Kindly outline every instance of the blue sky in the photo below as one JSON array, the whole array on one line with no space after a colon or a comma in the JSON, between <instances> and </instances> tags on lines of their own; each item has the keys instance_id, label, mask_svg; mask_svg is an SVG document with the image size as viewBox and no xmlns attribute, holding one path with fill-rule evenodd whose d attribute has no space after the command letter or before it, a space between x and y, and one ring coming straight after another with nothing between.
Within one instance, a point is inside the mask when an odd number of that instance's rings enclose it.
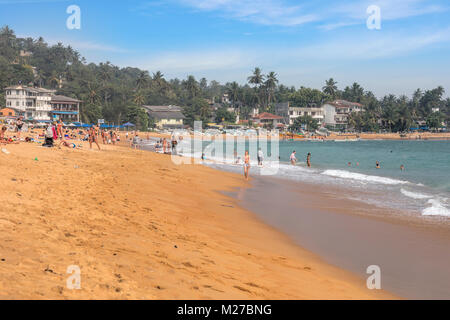
<instances>
[{"instance_id":1,"label":"blue sky","mask_svg":"<svg viewBox=\"0 0 450 320\"><path fill-rule=\"evenodd\" d=\"M160 70L169 78L184 78L190 74L224 82L236 80L242 84L255 66L261 67L264 72L276 71L282 84L322 88L325 79L333 77L341 88L356 81L379 96L389 93L410 95L418 87L428 89L441 85L450 93L450 4L448 0L355 0L343 1L321 0L308 1L278 0L140 0L119 1L114 0L0 0L0 25L8 25L15 30L18 36L44 37L50 43L62 42L71 45L90 61L96 62L107 61L120 66L134 66L154 72ZM67 7L74 4L81 8L81 30L66 29ZM381 8L381 30L369 30L366 25L367 9L372 4Z\"/></svg>"}]
</instances>

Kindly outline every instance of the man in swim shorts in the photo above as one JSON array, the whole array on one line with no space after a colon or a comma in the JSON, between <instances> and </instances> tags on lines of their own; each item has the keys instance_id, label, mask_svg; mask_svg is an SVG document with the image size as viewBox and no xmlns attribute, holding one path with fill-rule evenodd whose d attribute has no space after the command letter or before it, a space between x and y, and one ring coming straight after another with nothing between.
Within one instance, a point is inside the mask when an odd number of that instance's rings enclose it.
<instances>
[{"instance_id":1,"label":"man in swim shorts","mask_svg":"<svg viewBox=\"0 0 450 320\"><path fill-rule=\"evenodd\" d=\"M296 165L297 160L296 157L296 151L294 150L290 157L290 160L292 165Z\"/></svg>"}]
</instances>

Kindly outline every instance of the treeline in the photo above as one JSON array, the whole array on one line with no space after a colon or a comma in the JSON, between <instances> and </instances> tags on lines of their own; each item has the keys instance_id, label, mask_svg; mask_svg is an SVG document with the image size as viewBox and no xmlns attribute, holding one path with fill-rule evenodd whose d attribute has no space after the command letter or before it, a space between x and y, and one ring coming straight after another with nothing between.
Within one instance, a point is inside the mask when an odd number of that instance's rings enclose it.
<instances>
[{"instance_id":1,"label":"treeline","mask_svg":"<svg viewBox=\"0 0 450 320\"><path fill-rule=\"evenodd\" d=\"M81 119L85 122L95 122L102 117L111 123L119 124L130 121L144 128L153 125L141 105L178 105L183 107L187 123L192 124L194 120L201 120L205 123L210 122L212 114L211 102L223 106L216 111L216 120L225 119L229 121L235 120L235 115L228 113L222 101L223 94L228 94L230 105L236 109L242 119L248 119L254 108L264 111L274 112L274 103L290 101L292 106L307 107L318 106L327 101L338 99L343 99L363 104L366 108L365 112L351 117L350 123L356 130L373 131L384 129L395 131L402 131L421 121L426 121L436 127L443 121L448 121L450 114L450 99L444 99L444 89L440 87L426 91L417 90L411 98L388 95L379 101L370 91L366 91L357 83L340 91L335 80L329 79L321 90L302 87L298 89L280 84L274 71L264 75L260 68L255 68L244 86L234 82L223 84L203 78L198 80L191 76L186 79L175 79L167 80L159 70L152 73L135 68L120 68L108 62L97 64L87 62L74 48L60 44L50 45L42 39L18 38L7 25L0 30L0 88L20 83L55 89L57 93L82 100ZM4 101L4 90L0 91L0 101ZM438 108L440 112L432 112Z\"/></svg>"}]
</instances>

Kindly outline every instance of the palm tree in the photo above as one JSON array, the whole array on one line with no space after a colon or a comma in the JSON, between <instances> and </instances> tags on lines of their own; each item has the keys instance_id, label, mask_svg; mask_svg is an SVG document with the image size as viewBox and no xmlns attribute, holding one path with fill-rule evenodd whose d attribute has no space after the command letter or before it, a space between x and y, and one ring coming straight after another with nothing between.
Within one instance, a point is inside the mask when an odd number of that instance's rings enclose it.
<instances>
[{"instance_id":1,"label":"palm tree","mask_svg":"<svg viewBox=\"0 0 450 320\"><path fill-rule=\"evenodd\" d=\"M136 105L140 107L142 107L143 104L144 106L145 101L145 97L141 91L139 91L134 95L134 99L133 100Z\"/></svg>"},{"instance_id":2,"label":"palm tree","mask_svg":"<svg viewBox=\"0 0 450 320\"><path fill-rule=\"evenodd\" d=\"M253 74L249 77L248 78L248 82L256 87L260 87L262 84L264 80L264 76L262 73L261 69L258 67L256 67L253 72Z\"/></svg>"},{"instance_id":3,"label":"palm tree","mask_svg":"<svg viewBox=\"0 0 450 320\"><path fill-rule=\"evenodd\" d=\"M150 80L149 74L148 71L142 71L136 81L136 86L137 90L143 89L145 87L149 84Z\"/></svg>"},{"instance_id":4,"label":"palm tree","mask_svg":"<svg viewBox=\"0 0 450 320\"><path fill-rule=\"evenodd\" d=\"M275 72L271 72L266 76L266 80L264 84L268 94L268 100L267 98L268 105L270 105L272 98L274 94L275 88L276 88L279 81L277 78L277 74Z\"/></svg>"},{"instance_id":5,"label":"palm tree","mask_svg":"<svg viewBox=\"0 0 450 320\"><path fill-rule=\"evenodd\" d=\"M99 87L91 82L87 82L88 92L88 97L90 104L94 104L98 103L99 99L98 91Z\"/></svg>"},{"instance_id":6,"label":"palm tree","mask_svg":"<svg viewBox=\"0 0 450 320\"><path fill-rule=\"evenodd\" d=\"M322 89L322 91L326 94L332 99L334 100L336 97L338 89L337 86L337 82L332 78L328 79L330 80L326 80L325 85Z\"/></svg>"},{"instance_id":7,"label":"palm tree","mask_svg":"<svg viewBox=\"0 0 450 320\"><path fill-rule=\"evenodd\" d=\"M257 103L255 104L259 104L261 101L262 100L260 96L261 92L260 91L262 85L264 81L264 76L262 73L261 69L258 67L256 67L253 72L253 74L249 77L248 78L248 83L254 85L254 89L256 94L257 99Z\"/></svg>"},{"instance_id":8,"label":"palm tree","mask_svg":"<svg viewBox=\"0 0 450 320\"><path fill-rule=\"evenodd\" d=\"M196 97L198 92L199 92L199 86L194 76L190 75L191 76L188 76L187 80L183 82L183 84L185 88L188 92L190 96L190 98L194 98Z\"/></svg>"},{"instance_id":9,"label":"palm tree","mask_svg":"<svg viewBox=\"0 0 450 320\"><path fill-rule=\"evenodd\" d=\"M235 81L230 84L229 85L227 89L227 93L229 96L232 102L233 107L235 107L237 100L238 102L239 90L239 84Z\"/></svg>"},{"instance_id":10,"label":"palm tree","mask_svg":"<svg viewBox=\"0 0 450 320\"><path fill-rule=\"evenodd\" d=\"M162 71L158 71L155 73L153 73L153 82L154 80L156 84L157 83L161 88L162 86L162 84L164 80L164 75L160 72Z\"/></svg>"}]
</instances>

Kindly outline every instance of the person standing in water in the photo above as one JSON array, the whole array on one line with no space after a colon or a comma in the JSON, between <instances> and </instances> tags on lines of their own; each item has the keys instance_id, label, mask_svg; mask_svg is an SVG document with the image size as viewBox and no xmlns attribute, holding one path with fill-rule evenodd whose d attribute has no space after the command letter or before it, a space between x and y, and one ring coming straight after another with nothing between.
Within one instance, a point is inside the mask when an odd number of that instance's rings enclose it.
<instances>
[{"instance_id":1,"label":"person standing in water","mask_svg":"<svg viewBox=\"0 0 450 320\"><path fill-rule=\"evenodd\" d=\"M257 158L258 162L258 166L262 166L263 165L263 161L264 155L261 149L262 148L259 148Z\"/></svg>"},{"instance_id":2,"label":"person standing in water","mask_svg":"<svg viewBox=\"0 0 450 320\"><path fill-rule=\"evenodd\" d=\"M311 168L311 153L308 153L307 158L307 164L308 168Z\"/></svg>"},{"instance_id":3,"label":"person standing in water","mask_svg":"<svg viewBox=\"0 0 450 320\"><path fill-rule=\"evenodd\" d=\"M296 155L296 151L294 150L290 157L290 160L292 165L296 165L297 160Z\"/></svg>"},{"instance_id":4,"label":"person standing in water","mask_svg":"<svg viewBox=\"0 0 450 320\"><path fill-rule=\"evenodd\" d=\"M245 152L244 163L244 175L247 181L248 179L249 181L249 175L250 163L250 159L249 152L247 151Z\"/></svg>"},{"instance_id":5,"label":"person standing in water","mask_svg":"<svg viewBox=\"0 0 450 320\"><path fill-rule=\"evenodd\" d=\"M376 161L376 169L381 169L380 162L378 161Z\"/></svg>"}]
</instances>

